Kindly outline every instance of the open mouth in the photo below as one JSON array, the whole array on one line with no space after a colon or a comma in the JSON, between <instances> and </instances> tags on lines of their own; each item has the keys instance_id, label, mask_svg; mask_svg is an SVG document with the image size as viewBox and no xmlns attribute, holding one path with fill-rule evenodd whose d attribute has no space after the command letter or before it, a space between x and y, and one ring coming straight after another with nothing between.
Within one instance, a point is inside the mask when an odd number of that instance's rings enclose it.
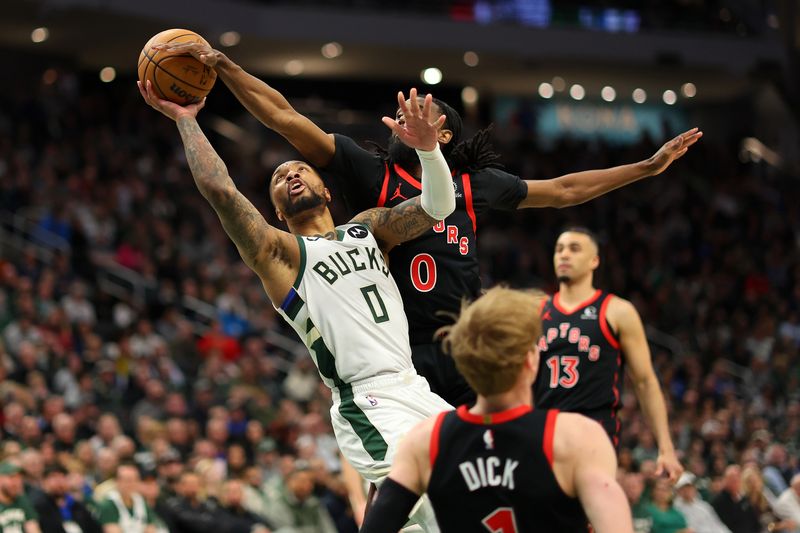
<instances>
[{"instance_id":1,"label":"open mouth","mask_svg":"<svg viewBox=\"0 0 800 533\"><path fill-rule=\"evenodd\" d=\"M288 190L290 196L295 196L300 194L304 191L306 187L302 180L296 179L290 183Z\"/></svg>"}]
</instances>

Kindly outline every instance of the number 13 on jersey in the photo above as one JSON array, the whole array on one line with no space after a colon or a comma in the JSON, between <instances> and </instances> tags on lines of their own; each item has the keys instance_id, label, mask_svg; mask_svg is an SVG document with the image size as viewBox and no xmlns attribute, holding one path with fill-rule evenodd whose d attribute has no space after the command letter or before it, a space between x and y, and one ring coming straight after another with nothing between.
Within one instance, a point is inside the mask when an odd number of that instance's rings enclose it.
<instances>
[{"instance_id":1,"label":"number 13 on jersey","mask_svg":"<svg viewBox=\"0 0 800 533\"><path fill-rule=\"evenodd\" d=\"M581 359L577 356L552 356L545 361L550 373L549 385L551 389L559 387L572 388L578 383L580 376L578 369L578 365Z\"/></svg>"}]
</instances>

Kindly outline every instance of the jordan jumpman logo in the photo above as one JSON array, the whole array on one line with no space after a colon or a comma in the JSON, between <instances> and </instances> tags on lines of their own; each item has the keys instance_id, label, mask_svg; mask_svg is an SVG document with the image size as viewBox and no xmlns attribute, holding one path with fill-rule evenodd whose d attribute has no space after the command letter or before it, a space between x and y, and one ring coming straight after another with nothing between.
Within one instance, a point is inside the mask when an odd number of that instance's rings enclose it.
<instances>
[{"instance_id":1,"label":"jordan jumpman logo","mask_svg":"<svg viewBox=\"0 0 800 533\"><path fill-rule=\"evenodd\" d=\"M399 182L393 195L390 199L390 201L396 199L394 198L399 198L403 200L407 200L408 198L401 194L401 185Z\"/></svg>"}]
</instances>

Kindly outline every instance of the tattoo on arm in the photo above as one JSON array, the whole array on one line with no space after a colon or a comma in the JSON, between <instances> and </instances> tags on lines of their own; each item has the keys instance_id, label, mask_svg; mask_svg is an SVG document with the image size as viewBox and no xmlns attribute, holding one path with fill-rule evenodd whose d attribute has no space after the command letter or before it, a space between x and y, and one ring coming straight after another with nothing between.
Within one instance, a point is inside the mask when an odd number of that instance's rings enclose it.
<instances>
[{"instance_id":1,"label":"tattoo on arm","mask_svg":"<svg viewBox=\"0 0 800 533\"><path fill-rule=\"evenodd\" d=\"M198 188L217 213L226 232L236 245L243 259L250 267L258 272L262 260L277 261L289 265L290 261L288 251L278 231L271 227L247 198L239 192L228 173L225 165L204 134L194 118L182 117L176 122L184 144L187 161ZM261 256L266 253L266 257Z\"/></svg>"},{"instance_id":2,"label":"tattoo on arm","mask_svg":"<svg viewBox=\"0 0 800 533\"><path fill-rule=\"evenodd\" d=\"M428 215L422 207L420 196L405 201L391 208L373 208L358 215L350 222L363 224L370 228L384 251L388 251L393 246L413 239L419 236L440 221Z\"/></svg>"}]
</instances>

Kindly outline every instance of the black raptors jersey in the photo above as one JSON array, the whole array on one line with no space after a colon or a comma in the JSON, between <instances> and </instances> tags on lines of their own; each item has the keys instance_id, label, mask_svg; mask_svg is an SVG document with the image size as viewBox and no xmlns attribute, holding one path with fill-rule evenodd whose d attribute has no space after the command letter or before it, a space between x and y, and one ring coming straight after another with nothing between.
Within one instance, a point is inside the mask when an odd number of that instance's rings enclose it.
<instances>
[{"instance_id":1,"label":"black raptors jersey","mask_svg":"<svg viewBox=\"0 0 800 533\"><path fill-rule=\"evenodd\" d=\"M548 411L522 406L488 416L473 415L463 406L457 410L439 414L431 437L430 450L431 473L427 493L431 501L442 533L521 533L525 532L560 533L587 531L587 519L578 500L567 496L561 489L552 470L553 454L553 440L557 410Z\"/></svg>"},{"instance_id":2,"label":"black raptors jersey","mask_svg":"<svg viewBox=\"0 0 800 533\"><path fill-rule=\"evenodd\" d=\"M539 370L534 388L534 404L541 409L556 408L565 411L580 413L601 422L616 447L619 439L619 422L616 415L619 407L623 380L623 360L618 339L606 320L606 309L612 295L598 289L589 299L568 313L560 306L558 293L546 301L542 309L542 336L539 341L540 355Z\"/></svg>"},{"instance_id":3,"label":"black raptors jersey","mask_svg":"<svg viewBox=\"0 0 800 533\"><path fill-rule=\"evenodd\" d=\"M390 269L401 293L409 325L411 345L431 343L436 329L452 322L452 316L459 312L462 298L474 298L478 296L481 286L476 246L477 218L490 209L515 209L527 193L527 187L519 177L494 169L485 169L474 173L454 172L453 181L456 198L456 210L445 220L416 239L397 246L390 252ZM353 214L374 207L392 207L421 194L421 182L398 165L385 161L378 155L360 148L353 140L341 135L335 135L336 149L334 158L323 171L323 175L333 178L341 186Z\"/></svg>"}]
</instances>

